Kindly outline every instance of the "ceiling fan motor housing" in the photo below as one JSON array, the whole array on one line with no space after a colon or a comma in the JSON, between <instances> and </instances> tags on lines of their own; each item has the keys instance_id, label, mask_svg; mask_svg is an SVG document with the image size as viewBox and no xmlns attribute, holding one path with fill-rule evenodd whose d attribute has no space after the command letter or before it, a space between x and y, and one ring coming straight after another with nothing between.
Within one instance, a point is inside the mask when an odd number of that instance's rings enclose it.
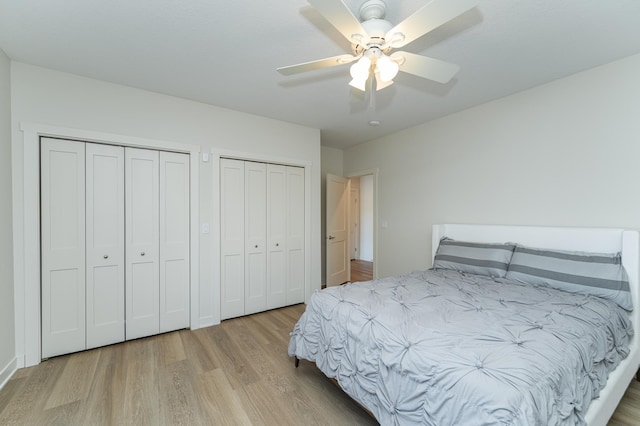
<instances>
[{"instance_id":1,"label":"ceiling fan motor housing","mask_svg":"<svg viewBox=\"0 0 640 426\"><path fill-rule=\"evenodd\" d=\"M366 31L370 38L369 42L367 44L357 43L352 44L352 49L355 55L359 55L362 51L374 46L380 47L385 44L385 36L389 30L394 27L391 23L383 19L375 18L362 22L362 26ZM389 51L392 48L385 48L385 52Z\"/></svg>"},{"instance_id":2,"label":"ceiling fan motor housing","mask_svg":"<svg viewBox=\"0 0 640 426\"><path fill-rule=\"evenodd\" d=\"M362 4L359 10L361 21L367 21L373 19L383 19L386 14L386 4L381 0L369 0Z\"/></svg>"}]
</instances>

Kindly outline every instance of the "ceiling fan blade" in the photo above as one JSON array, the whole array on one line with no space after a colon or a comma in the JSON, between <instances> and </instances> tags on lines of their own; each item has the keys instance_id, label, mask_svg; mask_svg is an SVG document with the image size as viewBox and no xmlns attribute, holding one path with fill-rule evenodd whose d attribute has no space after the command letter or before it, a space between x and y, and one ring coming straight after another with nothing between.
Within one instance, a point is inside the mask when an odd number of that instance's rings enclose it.
<instances>
[{"instance_id":1,"label":"ceiling fan blade","mask_svg":"<svg viewBox=\"0 0 640 426\"><path fill-rule=\"evenodd\" d=\"M360 22L342 0L308 0L310 4L322 14L349 42L366 44L369 40L368 33L365 31Z\"/></svg>"},{"instance_id":2,"label":"ceiling fan blade","mask_svg":"<svg viewBox=\"0 0 640 426\"><path fill-rule=\"evenodd\" d=\"M358 56L346 54L323 59L294 65L277 68L277 71L286 76L315 70L330 67L346 64L354 61L360 57Z\"/></svg>"},{"instance_id":3,"label":"ceiling fan blade","mask_svg":"<svg viewBox=\"0 0 640 426\"><path fill-rule=\"evenodd\" d=\"M435 81L444 84L448 83L451 79L459 70L460 66L436 59L422 56L407 52L400 51L394 53L390 56L392 60L398 62L400 70L417 76Z\"/></svg>"},{"instance_id":4,"label":"ceiling fan blade","mask_svg":"<svg viewBox=\"0 0 640 426\"><path fill-rule=\"evenodd\" d=\"M433 0L387 32L385 38L390 45L396 48L404 46L474 7L478 4L479 0Z\"/></svg>"}]
</instances>

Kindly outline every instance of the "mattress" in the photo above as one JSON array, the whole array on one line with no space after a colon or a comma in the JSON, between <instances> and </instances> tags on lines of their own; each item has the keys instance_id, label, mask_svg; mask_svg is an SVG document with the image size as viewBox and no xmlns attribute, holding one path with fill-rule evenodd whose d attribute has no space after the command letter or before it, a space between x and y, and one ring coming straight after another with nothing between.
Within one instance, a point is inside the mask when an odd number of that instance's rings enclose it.
<instances>
[{"instance_id":1,"label":"mattress","mask_svg":"<svg viewBox=\"0 0 640 426\"><path fill-rule=\"evenodd\" d=\"M366 408L384 425L416 424L439 425L523 425L584 424L584 416L591 401L605 385L608 375L629 352L629 340L633 332L628 313L610 301L593 296L578 295L540 286L533 286L508 280L444 270L427 270L385 279L328 288L313 294L306 309L291 333L289 355L314 362L328 377L336 379L344 391Z\"/></svg>"}]
</instances>

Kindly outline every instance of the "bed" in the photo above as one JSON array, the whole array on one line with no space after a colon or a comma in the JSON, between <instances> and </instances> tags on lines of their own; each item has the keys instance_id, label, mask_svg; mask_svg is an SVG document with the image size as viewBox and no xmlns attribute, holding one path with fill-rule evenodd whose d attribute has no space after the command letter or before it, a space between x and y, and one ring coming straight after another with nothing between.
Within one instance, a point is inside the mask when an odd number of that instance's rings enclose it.
<instances>
[{"instance_id":1,"label":"bed","mask_svg":"<svg viewBox=\"0 0 640 426\"><path fill-rule=\"evenodd\" d=\"M555 228L479 225L433 225L433 256L443 240L492 246L512 243L523 265L529 248L584 253L622 254L612 257L626 272L627 290L595 297L519 281L515 260L502 268L511 275L490 272L485 275L441 267L447 259L442 250L434 262L440 268L364 283L356 283L315 292L291 335L289 355L314 362L327 376L336 380L340 387L384 424L576 424L605 425L640 366L640 346L632 331L640 329L640 309L628 311L631 305L638 307L638 232L615 229Z\"/></svg>"}]
</instances>

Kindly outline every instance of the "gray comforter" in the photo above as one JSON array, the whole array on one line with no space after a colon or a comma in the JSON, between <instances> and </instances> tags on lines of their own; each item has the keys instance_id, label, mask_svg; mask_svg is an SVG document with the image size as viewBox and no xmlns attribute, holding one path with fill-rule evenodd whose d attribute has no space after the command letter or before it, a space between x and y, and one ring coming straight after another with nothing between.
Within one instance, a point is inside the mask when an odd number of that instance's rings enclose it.
<instances>
[{"instance_id":1,"label":"gray comforter","mask_svg":"<svg viewBox=\"0 0 640 426\"><path fill-rule=\"evenodd\" d=\"M608 374L628 353L628 340L633 331L626 312L613 303L600 298L573 294L547 288L529 286L504 279L497 279L442 270L428 270L392 278L328 288L313 294L305 311L291 334L289 355L312 361L329 377L336 378L344 391L373 413L381 424L478 425L500 424L523 425L584 424L583 417L591 401L605 385Z\"/></svg>"}]
</instances>

